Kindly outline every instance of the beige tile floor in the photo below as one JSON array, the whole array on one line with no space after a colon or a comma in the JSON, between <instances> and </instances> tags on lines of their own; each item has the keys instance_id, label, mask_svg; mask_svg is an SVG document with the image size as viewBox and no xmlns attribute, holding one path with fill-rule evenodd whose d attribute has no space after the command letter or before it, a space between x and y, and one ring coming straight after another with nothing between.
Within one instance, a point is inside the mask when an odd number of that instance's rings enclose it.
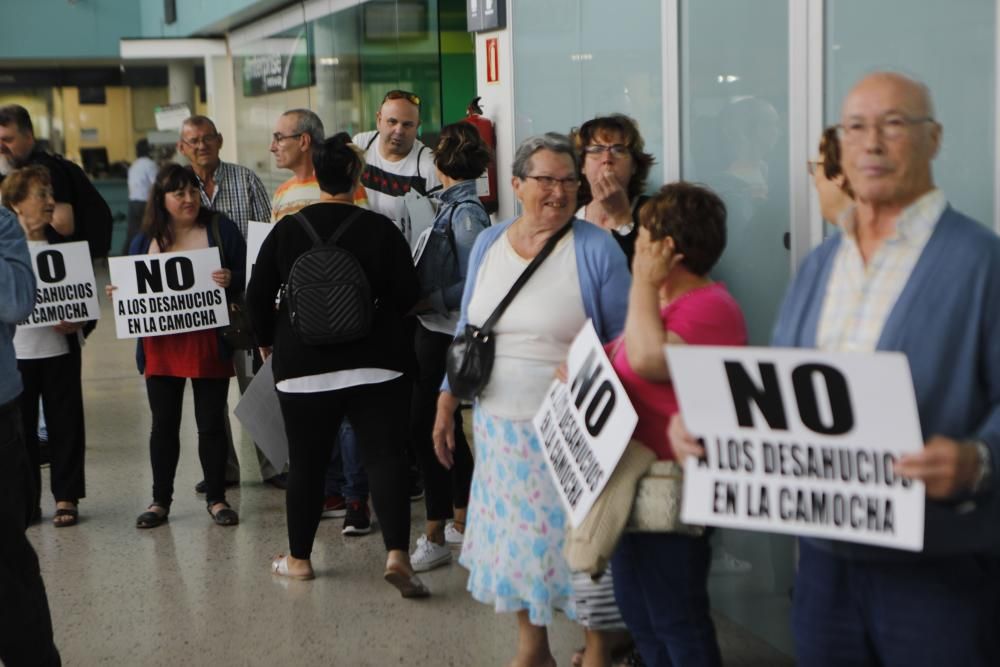
<instances>
[{"instance_id":1,"label":"beige tile floor","mask_svg":"<svg viewBox=\"0 0 1000 667\"><path fill-rule=\"evenodd\" d=\"M285 582L269 575L269 559L286 548L283 494L259 483L256 460L236 421L244 483L228 497L241 514L241 524L233 529L214 526L192 486L200 479L189 391L182 430L182 450L170 523L151 531L137 531L133 520L150 500L151 477L147 451L149 417L142 378L135 372L132 341L115 341L112 317L105 303L104 318L84 351L84 378L88 439L87 466L88 496L81 504L81 524L58 530L49 523L53 509L46 476L42 524L29 529L29 537L39 552L52 612L55 635L66 665L369 665L484 666L507 664L516 638L514 620L472 600L465 591L465 572L455 564L424 575L434 597L423 601L405 601L380 578L384 557L379 534L358 538L341 537L339 519L321 523L313 556L318 578L311 582ZM727 665L791 665L788 658L722 616L716 616ZM574 624L560 617L550 630L553 651L560 665L566 665L582 636ZM414 535L423 522L423 503L413 504ZM230 405L238 401L234 381Z\"/></svg>"}]
</instances>

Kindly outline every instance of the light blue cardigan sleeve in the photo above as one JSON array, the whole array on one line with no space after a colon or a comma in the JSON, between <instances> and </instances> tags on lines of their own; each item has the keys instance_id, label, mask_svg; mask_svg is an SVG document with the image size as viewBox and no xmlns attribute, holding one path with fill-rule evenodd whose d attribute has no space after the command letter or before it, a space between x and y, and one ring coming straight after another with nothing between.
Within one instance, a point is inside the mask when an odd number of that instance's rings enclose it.
<instances>
[{"instance_id":1,"label":"light blue cardigan sleeve","mask_svg":"<svg viewBox=\"0 0 1000 667\"><path fill-rule=\"evenodd\" d=\"M573 222L574 244L577 261L577 270L586 315L592 320L601 342L607 342L619 334L624 327L631 277L624 254L609 234L590 223L575 218ZM468 322L468 305L474 290L480 267L488 249L502 236L515 220L511 219L490 227L479 234L469 256L468 270L461 305L461 315L455 331L456 336L463 332ZM441 391L449 391L447 374L442 381Z\"/></svg>"}]
</instances>

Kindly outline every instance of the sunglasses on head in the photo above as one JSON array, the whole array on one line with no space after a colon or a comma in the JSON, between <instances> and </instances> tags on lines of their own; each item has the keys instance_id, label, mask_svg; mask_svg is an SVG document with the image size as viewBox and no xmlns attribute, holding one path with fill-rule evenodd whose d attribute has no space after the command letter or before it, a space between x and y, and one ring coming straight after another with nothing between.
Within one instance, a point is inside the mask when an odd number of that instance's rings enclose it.
<instances>
[{"instance_id":1,"label":"sunglasses on head","mask_svg":"<svg viewBox=\"0 0 1000 667\"><path fill-rule=\"evenodd\" d=\"M390 90L383 98L383 104L387 101L391 100L404 99L419 107L421 103L421 98L417 95L411 92L396 89L398 90Z\"/></svg>"}]
</instances>

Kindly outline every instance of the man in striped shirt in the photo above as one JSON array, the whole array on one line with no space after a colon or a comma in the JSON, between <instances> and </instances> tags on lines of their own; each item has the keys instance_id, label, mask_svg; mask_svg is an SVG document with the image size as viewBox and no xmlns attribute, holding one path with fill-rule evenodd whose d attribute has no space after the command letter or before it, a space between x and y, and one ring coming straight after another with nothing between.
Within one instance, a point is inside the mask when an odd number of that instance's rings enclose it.
<instances>
[{"instance_id":1,"label":"man in striped shirt","mask_svg":"<svg viewBox=\"0 0 1000 667\"><path fill-rule=\"evenodd\" d=\"M255 172L243 166L222 161L219 155L224 139L210 118L195 114L183 122L177 147L179 152L187 158L198 180L202 206L223 213L235 222L246 240L249 221L267 222L271 217L270 199L262 182ZM233 442L231 427L227 418L227 433L229 448L226 469L226 484L235 485L240 482L240 467ZM263 481L284 489L284 476L272 466L263 453L257 448L257 455ZM247 367L248 356L240 353L234 359L241 394L246 389L252 376ZM203 480L195 488L200 493L205 489Z\"/></svg>"}]
</instances>

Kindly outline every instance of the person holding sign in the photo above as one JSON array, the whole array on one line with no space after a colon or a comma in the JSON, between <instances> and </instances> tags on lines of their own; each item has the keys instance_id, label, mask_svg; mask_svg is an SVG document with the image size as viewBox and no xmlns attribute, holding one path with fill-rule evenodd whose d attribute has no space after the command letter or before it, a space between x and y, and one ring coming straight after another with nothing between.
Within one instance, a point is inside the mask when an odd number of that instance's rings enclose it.
<instances>
[{"instance_id":1,"label":"person holding sign","mask_svg":"<svg viewBox=\"0 0 1000 667\"><path fill-rule=\"evenodd\" d=\"M364 158L346 133L340 133L313 148L313 162L322 195L320 201L278 221L260 248L247 294L247 304L262 356L269 357L273 349L272 369L288 442L289 468L286 507L289 554L276 557L270 566L273 575L302 580L315 578L310 556L324 504L324 480L334 444L331 432L346 417L354 428L388 554L383 578L407 598L426 597L430 592L413 571L408 552L410 523L405 446L411 390L409 346L402 320L418 300L419 287L408 244L385 216L356 207L351 201L364 169ZM275 309L275 295L281 292L280 308ZM321 271L314 262L321 262L329 271Z\"/></svg>"},{"instance_id":2,"label":"person holding sign","mask_svg":"<svg viewBox=\"0 0 1000 667\"><path fill-rule=\"evenodd\" d=\"M58 528L77 524L79 500L85 497L84 464L86 447L81 369L81 346L83 338L95 328L96 320L83 322L60 322L51 326L32 327L18 326L13 340L24 387L21 397L21 412L26 443L34 479L35 507L40 507L41 486L40 457L37 429L40 396L48 427L51 453L50 481L57 508L52 523ZM67 241L51 226L55 204L48 170L40 165L31 165L14 171L6 177L0 190L4 205L16 213L30 245L45 245Z\"/></svg>"},{"instance_id":3,"label":"person holding sign","mask_svg":"<svg viewBox=\"0 0 1000 667\"><path fill-rule=\"evenodd\" d=\"M516 612L519 631L516 665L553 665L546 627L552 622L554 609L563 609L573 618L571 575L563 554L567 515L532 422L559 364L565 359L572 341L589 317L603 343L619 333L624 325L629 274L624 255L607 232L574 217L580 172L572 142L563 135L551 133L523 141L513 161L512 187L523 208L523 215L480 232L470 256L458 332L464 332L466 323L482 326L532 260L546 249L550 251L498 319L493 330L496 350L492 373L474 405L474 434L477 451L466 530L460 562L470 571L467 588L476 600L492 605L498 613ZM433 436L438 459L448 468L455 462L454 412L459 403L446 382L438 400Z\"/></svg>"},{"instance_id":4,"label":"person holding sign","mask_svg":"<svg viewBox=\"0 0 1000 667\"><path fill-rule=\"evenodd\" d=\"M198 434L198 452L205 478L207 510L216 524L230 527L239 523L238 515L225 500L225 474L227 444L225 427L227 398L230 379L234 374L232 351L224 344L217 328L138 338L136 355L139 372L144 374L152 418L150 449L153 477L153 503L136 519L137 528L153 528L167 521L173 497L174 479L180 451L179 432L186 379L191 378ZM210 227L217 223L224 268L212 272L212 280L227 291L229 301L243 290L246 250L242 234L230 219L201 206L198 180L192 171L173 163L160 170L153 186L141 233L133 241L129 253L135 255L197 250L216 246L215 235ZM108 286L109 297L116 287Z\"/></svg>"},{"instance_id":5,"label":"person holding sign","mask_svg":"<svg viewBox=\"0 0 1000 667\"><path fill-rule=\"evenodd\" d=\"M924 483L926 491L922 553L816 538L800 538L792 617L797 659L806 665L1000 665L1000 637L996 631L1000 606L1000 502L997 480L1000 446L1000 242L991 230L951 208L943 192L935 187L931 165L941 146L942 132L926 86L901 74L881 72L866 76L850 90L843 104L839 130L844 172L855 193L857 205L841 221L841 230L809 254L791 285L780 311L772 341L775 346L811 348L834 352L898 351L907 355L925 445L920 452L901 456L893 472ZM671 437L680 453L699 457L703 451L678 417L671 425Z\"/></svg>"},{"instance_id":6,"label":"person holding sign","mask_svg":"<svg viewBox=\"0 0 1000 667\"><path fill-rule=\"evenodd\" d=\"M676 458L666 431L669 418L679 409L663 345L746 345L747 331L741 309L722 283L714 282L708 275L726 246L726 207L718 196L703 186L681 182L665 185L641 210L626 324L623 337L608 346L613 364L640 418L633 437L654 451L660 461ZM720 665L721 659L709 606L707 583L710 560L709 537L675 533L625 532L611 560L615 596L627 625L647 665Z\"/></svg>"},{"instance_id":7,"label":"person holding sign","mask_svg":"<svg viewBox=\"0 0 1000 667\"><path fill-rule=\"evenodd\" d=\"M821 215L830 224L838 224L842 216L853 208L854 194L844 174L841 163L841 150L837 127L832 126L825 129L820 139L818 159L808 162L808 168L818 196Z\"/></svg>"}]
</instances>

